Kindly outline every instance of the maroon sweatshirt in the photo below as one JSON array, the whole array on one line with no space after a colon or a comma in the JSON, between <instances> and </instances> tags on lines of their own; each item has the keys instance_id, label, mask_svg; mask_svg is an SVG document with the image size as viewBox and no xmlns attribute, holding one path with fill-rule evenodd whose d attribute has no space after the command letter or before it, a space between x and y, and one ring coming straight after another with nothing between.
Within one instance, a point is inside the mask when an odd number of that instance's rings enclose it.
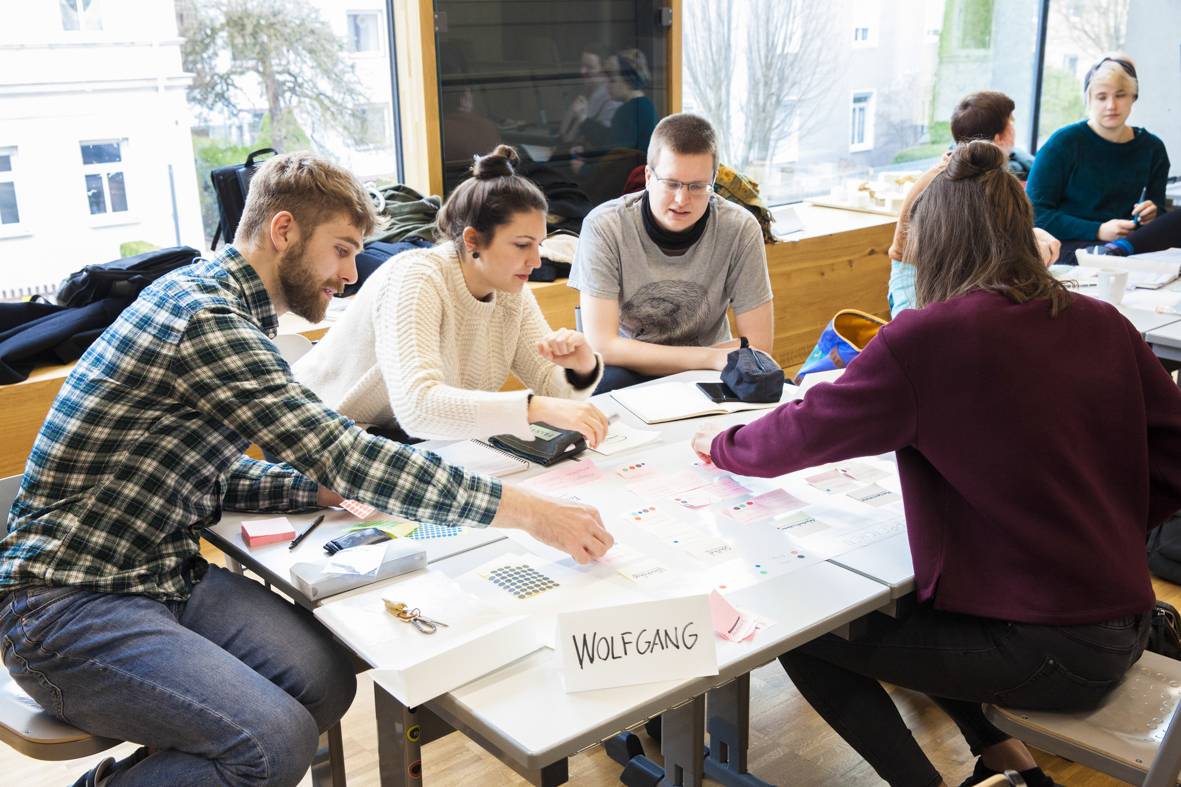
<instances>
[{"instance_id":1,"label":"maroon sweatshirt","mask_svg":"<svg viewBox=\"0 0 1181 787\"><path fill-rule=\"evenodd\" d=\"M1054 319L1045 300L1016 304L997 294L979 291L922 309L905 311L879 333L836 383L816 385L803 401L787 403L747 426L731 428L712 441L712 458L720 468L748 475L771 477L828 462L896 450L918 595L940 609L1012 621L1063 625L1093 623L1147 610L1155 602L1144 554L1147 531L1181 508L1181 392L1130 323L1111 306L1080 294Z\"/></svg>"}]
</instances>

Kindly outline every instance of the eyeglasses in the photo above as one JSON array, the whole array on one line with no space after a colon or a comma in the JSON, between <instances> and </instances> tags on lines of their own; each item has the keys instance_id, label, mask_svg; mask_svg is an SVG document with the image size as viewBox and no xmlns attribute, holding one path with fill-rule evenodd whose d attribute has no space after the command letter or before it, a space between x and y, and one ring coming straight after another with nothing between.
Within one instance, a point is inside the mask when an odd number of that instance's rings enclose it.
<instances>
[{"instance_id":1,"label":"eyeglasses","mask_svg":"<svg viewBox=\"0 0 1181 787\"><path fill-rule=\"evenodd\" d=\"M690 197L700 198L714 192L714 184L705 182L692 182L688 183L673 179L662 178L650 170L652 176L660 185L664 190L672 194L676 194L684 187Z\"/></svg>"}]
</instances>

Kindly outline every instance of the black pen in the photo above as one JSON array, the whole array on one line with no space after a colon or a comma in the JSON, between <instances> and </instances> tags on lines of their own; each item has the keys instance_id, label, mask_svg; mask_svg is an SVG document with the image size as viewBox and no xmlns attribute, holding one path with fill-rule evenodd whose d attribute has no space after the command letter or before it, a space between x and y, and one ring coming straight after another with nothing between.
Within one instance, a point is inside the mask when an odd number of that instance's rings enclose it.
<instances>
[{"instance_id":1,"label":"black pen","mask_svg":"<svg viewBox=\"0 0 1181 787\"><path fill-rule=\"evenodd\" d=\"M321 514L301 533L293 539L289 546L289 551L294 549L324 520L325 515Z\"/></svg>"}]
</instances>

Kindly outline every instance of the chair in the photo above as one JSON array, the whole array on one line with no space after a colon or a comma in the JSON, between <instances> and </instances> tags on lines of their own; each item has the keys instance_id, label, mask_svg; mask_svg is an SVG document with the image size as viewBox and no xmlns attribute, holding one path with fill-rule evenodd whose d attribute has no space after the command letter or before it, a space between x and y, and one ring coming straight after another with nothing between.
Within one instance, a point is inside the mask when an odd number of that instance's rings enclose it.
<instances>
[{"instance_id":1,"label":"chair","mask_svg":"<svg viewBox=\"0 0 1181 787\"><path fill-rule=\"evenodd\" d=\"M92 735L54 718L19 688L6 671L0 678L0 740L19 752L35 759L53 761L74 759L96 754L121 743L121 741ZM20 486L21 475L0 479L0 509L5 519Z\"/></svg>"},{"instance_id":2,"label":"chair","mask_svg":"<svg viewBox=\"0 0 1181 787\"><path fill-rule=\"evenodd\" d=\"M987 704L983 710L989 721L1004 732L1038 748L1071 760L1132 784L1142 784L1146 787L1175 787L1181 768L1181 715L1177 712L1181 699L1181 662L1146 651L1099 708L1085 713L1064 713L1010 710Z\"/></svg>"}]
</instances>

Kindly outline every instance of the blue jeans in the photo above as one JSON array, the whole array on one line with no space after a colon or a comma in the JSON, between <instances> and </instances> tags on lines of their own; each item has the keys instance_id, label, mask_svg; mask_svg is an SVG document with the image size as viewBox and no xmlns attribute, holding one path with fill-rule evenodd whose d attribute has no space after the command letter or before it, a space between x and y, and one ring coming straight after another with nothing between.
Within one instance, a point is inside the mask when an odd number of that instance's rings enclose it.
<instances>
[{"instance_id":1,"label":"blue jeans","mask_svg":"<svg viewBox=\"0 0 1181 787\"><path fill-rule=\"evenodd\" d=\"M593 394L600 394L654 380L658 376L648 376L624 367L608 365L604 367L604 373Z\"/></svg>"},{"instance_id":2,"label":"blue jeans","mask_svg":"<svg viewBox=\"0 0 1181 787\"><path fill-rule=\"evenodd\" d=\"M0 599L0 644L5 664L16 683L52 715L93 734L151 746L152 755L117 774L111 785L296 785L308 769L317 748L319 733L333 726L350 706L357 685L349 656L307 610L296 607L253 581L212 566L204 577L194 583L189 601L164 603L143 596L99 593L68 587L38 587L15 591Z\"/></svg>"}]
</instances>

